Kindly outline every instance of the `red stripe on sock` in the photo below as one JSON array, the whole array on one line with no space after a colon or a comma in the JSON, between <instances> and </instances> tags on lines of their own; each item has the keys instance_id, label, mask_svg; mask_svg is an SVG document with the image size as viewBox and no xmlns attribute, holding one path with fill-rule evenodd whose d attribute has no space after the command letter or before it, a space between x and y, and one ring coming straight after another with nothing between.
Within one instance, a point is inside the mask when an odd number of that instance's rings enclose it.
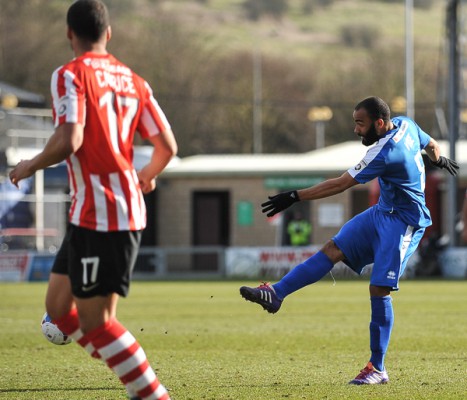
<instances>
[{"instance_id":1,"label":"red stripe on sock","mask_svg":"<svg viewBox=\"0 0 467 400\"><path fill-rule=\"evenodd\" d=\"M102 359L101 355L95 350L91 353L91 357L98 359Z\"/></svg>"},{"instance_id":2,"label":"red stripe on sock","mask_svg":"<svg viewBox=\"0 0 467 400\"><path fill-rule=\"evenodd\" d=\"M78 344L84 348L90 343L89 339L88 337L83 335L77 342ZM101 359L101 357L99 353L94 349L90 355L92 357L97 359Z\"/></svg>"},{"instance_id":3,"label":"red stripe on sock","mask_svg":"<svg viewBox=\"0 0 467 400\"><path fill-rule=\"evenodd\" d=\"M150 366L147 360L146 359L143 363L129 372L121 377L120 380L125 384L130 383L137 379L142 375L143 375L146 370Z\"/></svg>"},{"instance_id":4,"label":"red stripe on sock","mask_svg":"<svg viewBox=\"0 0 467 400\"><path fill-rule=\"evenodd\" d=\"M136 353L136 352L140 347L139 343L135 341L130 347L123 350L119 353L107 359L107 364L112 368L116 365L117 365L126 360L134 354Z\"/></svg>"},{"instance_id":5,"label":"red stripe on sock","mask_svg":"<svg viewBox=\"0 0 467 400\"><path fill-rule=\"evenodd\" d=\"M160 383L157 377L156 378L151 384L150 384L143 389L138 391L138 396L140 396L142 398L146 397L152 394L156 391L160 384Z\"/></svg>"},{"instance_id":6,"label":"red stripe on sock","mask_svg":"<svg viewBox=\"0 0 467 400\"><path fill-rule=\"evenodd\" d=\"M115 319L111 319L99 327L90 332L85 335L92 343L97 350L108 345L125 333L126 329L117 321Z\"/></svg>"},{"instance_id":7,"label":"red stripe on sock","mask_svg":"<svg viewBox=\"0 0 467 400\"><path fill-rule=\"evenodd\" d=\"M73 308L69 313L57 319L52 321L52 322L56 324L61 331L67 335L69 335L79 329L80 325L79 326L78 312L76 308Z\"/></svg>"}]
</instances>

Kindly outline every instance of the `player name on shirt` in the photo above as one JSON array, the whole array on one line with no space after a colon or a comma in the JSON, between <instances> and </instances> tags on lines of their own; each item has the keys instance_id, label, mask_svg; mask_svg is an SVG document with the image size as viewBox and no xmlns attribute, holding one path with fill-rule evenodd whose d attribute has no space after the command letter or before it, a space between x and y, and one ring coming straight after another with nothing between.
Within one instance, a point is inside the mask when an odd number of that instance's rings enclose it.
<instances>
[{"instance_id":1,"label":"player name on shirt","mask_svg":"<svg viewBox=\"0 0 467 400\"><path fill-rule=\"evenodd\" d=\"M123 93L136 94L136 90L134 84L131 71L128 67L116 64L112 64L106 59L97 59L87 58L82 61L85 65L89 66L95 70L95 74L98 85L102 88L109 88L119 93Z\"/></svg>"},{"instance_id":2,"label":"player name on shirt","mask_svg":"<svg viewBox=\"0 0 467 400\"><path fill-rule=\"evenodd\" d=\"M106 71L96 70L95 73L98 85L102 88L108 87L115 91L119 93L126 93L135 94L136 92L132 78L121 75L115 75Z\"/></svg>"}]
</instances>

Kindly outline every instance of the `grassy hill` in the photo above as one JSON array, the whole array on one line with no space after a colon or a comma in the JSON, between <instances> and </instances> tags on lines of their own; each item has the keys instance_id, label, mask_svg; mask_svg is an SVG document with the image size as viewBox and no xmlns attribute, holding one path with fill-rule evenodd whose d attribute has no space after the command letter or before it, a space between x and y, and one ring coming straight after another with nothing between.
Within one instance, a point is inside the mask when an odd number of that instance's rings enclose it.
<instances>
[{"instance_id":1,"label":"grassy hill","mask_svg":"<svg viewBox=\"0 0 467 400\"><path fill-rule=\"evenodd\" d=\"M226 50L250 48L254 45L260 46L264 52L281 57L309 57L310 51L319 52L322 56L335 57L337 51L340 57L355 57L356 49L342 42L342 30L348 27L369 27L382 39L383 45L403 45L405 32L405 4L365 0L335 0L330 7L317 7L309 14L303 12L303 0L290 0L288 13L281 20L265 17L258 21L251 21L247 19L240 0L208 0L203 2L183 1L169 1L162 3L163 10L174 14L192 29L214 36L225 45ZM446 1L442 0L434 0L430 9L414 8L413 21L414 38L418 51L437 51L444 38L445 32L444 26Z\"/></svg>"}]
</instances>

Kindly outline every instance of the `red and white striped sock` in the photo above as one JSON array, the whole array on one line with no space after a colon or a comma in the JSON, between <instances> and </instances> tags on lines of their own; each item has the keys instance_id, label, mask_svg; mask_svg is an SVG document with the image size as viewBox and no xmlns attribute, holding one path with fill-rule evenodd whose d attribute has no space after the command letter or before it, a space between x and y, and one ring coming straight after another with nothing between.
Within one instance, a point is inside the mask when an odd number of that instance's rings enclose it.
<instances>
[{"instance_id":1,"label":"red and white striped sock","mask_svg":"<svg viewBox=\"0 0 467 400\"><path fill-rule=\"evenodd\" d=\"M101 358L99 354L94 347L90 342L83 334L80 328L78 314L77 309L73 308L68 314L64 316L57 320L51 321L56 324L61 331L69 336L88 352L92 357L99 359Z\"/></svg>"},{"instance_id":2,"label":"red and white striped sock","mask_svg":"<svg viewBox=\"0 0 467 400\"><path fill-rule=\"evenodd\" d=\"M170 400L169 395L165 388L159 381L148 361L144 351L130 332L115 319L111 319L103 325L83 336L82 340L90 342L110 368L115 372L124 385L130 388L131 392L136 392L141 399L148 400Z\"/></svg>"},{"instance_id":3,"label":"red and white striped sock","mask_svg":"<svg viewBox=\"0 0 467 400\"><path fill-rule=\"evenodd\" d=\"M101 359L100 355L90 341L88 335L83 335L83 334L79 326L79 322L78 313L76 307L70 311L71 312L58 320L53 321L59 328L63 332L68 335L76 342L88 352L92 357L97 359ZM135 397L138 395L129 384L125 385L129 397Z\"/></svg>"}]
</instances>

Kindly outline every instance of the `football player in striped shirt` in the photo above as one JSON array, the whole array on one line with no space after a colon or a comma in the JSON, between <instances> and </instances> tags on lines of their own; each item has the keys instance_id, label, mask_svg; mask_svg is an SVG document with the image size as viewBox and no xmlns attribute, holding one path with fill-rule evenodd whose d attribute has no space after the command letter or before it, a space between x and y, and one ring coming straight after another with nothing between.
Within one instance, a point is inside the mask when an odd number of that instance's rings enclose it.
<instances>
[{"instance_id":1,"label":"football player in striped shirt","mask_svg":"<svg viewBox=\"0 0 467 400\"><path fill-rule=\"evenodd\" d=\"M278 312L284 298L294 292L323 278L337 262L342 261L359 274L367 264L373 264L369 287L371 308L370 339L371 356L369 362L350 383L354 385L387 383L389 379L384 362L394 321L391 292L399 290L399 278L403 273L408 260L418 246L426 227L431 226L431 217L425 202L425 169L421 152L423 148L434 165L456 176L459 166L455 161L441 156L439 144L426 133L410 118L402 117L391 118L389 106L379 97L369 97L356 105L353 115L355 125L354 132L361 138L363 146L371 146L363 159L356 165L337 178L327 180L312 187L278 194L261 205L269 218L298 201L326 198L344 191L355 185L365 183L377 178L380 186L380 197L377 204L348 221L335 236L324 245L322 249L310 258L297 266L275 284L263 284L257 288L241 287L240 292L245 299L259 304L270 313Z\"/></svg>"},{"instance_id":2,"label":"football player in striped shirt","mask_svg":"<svg viewBox=\"0 0 467 400\"><path fill-rule=\"evenodd\" d=\"M71 194L71 205L67 232L53 265L46 297L46 311L62 331L72 337L92 355L105 361L126 387L130 398L169 400L169 394L156 376L137 340L116 318L118 297L128 295L130 278L140 244L141 234L146 225L146 212L143 194L155 190L155 179L163 170L177 151L177 144L168 121L155 99L148 83L105 50L111 35L108 10L100 0L78 0L71 5L67 14L67 33L75 58L70 62L54 71L51 81L55 130L42 152L30 160L21 161L10 173L10 180L15 184L39 170L66 160ZM137 172L133 165L133 139L136 131L154 145L153 155L149 163Z\"/></svg>"}]
</instances>

